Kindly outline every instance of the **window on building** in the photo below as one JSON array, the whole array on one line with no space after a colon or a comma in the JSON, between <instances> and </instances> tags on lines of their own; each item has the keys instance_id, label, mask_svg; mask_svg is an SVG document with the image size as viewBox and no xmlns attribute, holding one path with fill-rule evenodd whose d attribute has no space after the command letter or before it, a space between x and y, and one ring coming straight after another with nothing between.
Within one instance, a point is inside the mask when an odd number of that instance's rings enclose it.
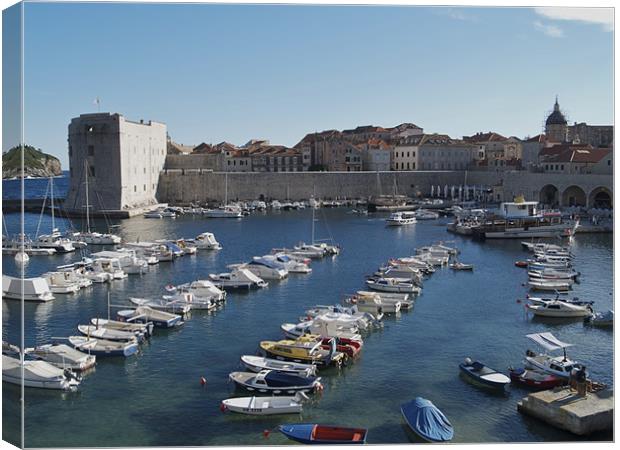
<instances>
[{"instance_id":1,"label":"window on building","mask_svg":"<svg viewBox=\"0 0 620 450\"><path fill-rule=\"evenodd\" d=\"M88 156L94 156L94 145L88 145L88 147L87 152Z\"/></svg>"},{"instance_id":2,"label":"window on building","mask_svg":"<svg viewBox=\"0 0 620 450\"><path fill-rule=\"evenodd\" d=\"M134 185L134 192L137 192L137 185Z\"/></svg>"},{"instance_id":3,"label":"window on building","mask_svg":"<svg viewBox=\"0 0 620 450\"><path fill-rule=\"evenodd\" d=\"M146 192L146 184L144 184L143 187L143 191Z\"/></svg>"},{"instance_id":4,"label":"window on building","mask_svg":"<svg viewBox=\"0 0 620 450\"><path fill-rule=\"evenodd\" d=\"M563 163L560 167L560 168L563 172L564 169L564 167Z\"/></svg>"},{"instance_id":5,"label":"window on building","mask_svg":"<svg viewBox=\"0 0 620 450\"><path fill-rule=\"evenodd\" d=\"M416 170L416 164L414 161L412 164L412 169L415 170Z\"/></svg>"},{"instance_id":6,"label":"window on building","mask_svg":"<svg viewBox=\"0 0 620 450\"><path fill-rule=\"evenodd\" d=\"M410 164L411 163L407 162L407 167L408 171L410 168Z\"/></svg>"},{"instance_id":7,"label":"window on building","mask_svg":"<svg viewBox=\"0 0 620 450\"><path fill-rule=\"evenodd\" d=\"M89 169L90 175L94 177L95 175L95 167L91 165L90 164Z\"/></svg>"},{"instance_id":8,"label":"window on building","mask_svg":"<svg viewBox=\"0 0 620 450\"><path fill-rule=\"evenodd\" d=\"M146 167L143 168L143 173L146 174Z\"/></svg>"}]
</instances>

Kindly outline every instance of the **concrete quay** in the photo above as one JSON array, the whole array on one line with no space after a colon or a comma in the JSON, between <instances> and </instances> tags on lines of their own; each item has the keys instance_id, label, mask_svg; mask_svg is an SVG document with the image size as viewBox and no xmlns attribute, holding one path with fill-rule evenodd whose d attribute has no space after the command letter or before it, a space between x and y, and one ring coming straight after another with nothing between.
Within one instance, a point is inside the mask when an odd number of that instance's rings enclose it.
<instances>
[{"instance_id":1,"label":"concrete quay","mask_svg":"<svg viewBox=\"0 0 620 450\"><path fill-rule=\"evenodd\" d=\"M572 391L567 387L528 394L518 403L517 408L520 412L539 419L551 425L578 435L588 435L595 432L611 430L613 426L614 403L613 390L608 389L598 392L589 392L585 398L580 396L574 391Z\"/></svg>"}]
</instances>

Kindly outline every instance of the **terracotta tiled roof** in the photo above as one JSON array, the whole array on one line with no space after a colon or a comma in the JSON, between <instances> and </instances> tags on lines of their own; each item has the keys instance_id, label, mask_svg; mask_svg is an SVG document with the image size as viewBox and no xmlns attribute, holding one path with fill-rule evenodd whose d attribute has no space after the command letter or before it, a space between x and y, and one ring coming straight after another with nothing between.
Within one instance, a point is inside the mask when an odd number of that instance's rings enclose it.
<instances>
[{"instance_id":1,"label":"terracotta tiled roof","mask_svg":"<svg viewBox=\"0 0 620 450\"><path fill-rule=\"evenodd\" d=\"M547 148L543 148L539 154L544 162L584 163L597 163L611 153L611 150L606 148L594 148L589 145L559 144Z\"/></svg>"},{"instance_id":2,"label":"terracotta tiled roof","mask_svg":"<svg viewBox=\"0 0 620 450\"><path fill-rule=\"evenodd\" d=\"M467 142L478 143L492 142L505 141L507 138L497 133L493 132L481 133L483 132L479 132L474 135L470 136L463 136L463 140Z\"/></svg>"}]
</instances>

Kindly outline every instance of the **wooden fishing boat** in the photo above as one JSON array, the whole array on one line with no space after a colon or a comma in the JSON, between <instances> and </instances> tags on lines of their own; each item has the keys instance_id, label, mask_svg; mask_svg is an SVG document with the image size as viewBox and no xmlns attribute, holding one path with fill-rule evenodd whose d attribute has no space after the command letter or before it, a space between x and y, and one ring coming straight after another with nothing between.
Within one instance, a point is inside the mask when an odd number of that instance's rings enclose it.
<instances>
[{"instance_id":1,"label":"wooden fishing boat","mask_svg":"<svg viewBox=\"0 0 620 450\"><path fill-rule=\"evenodd\" d=\"M241 358L241 362L245 367L254 372L259 372L263 370L272 370L306 376L315 375L317 370L317 366L310 364L306 364L284 361L257 356L249 355L243 355Z\"/></svg>"},{"instance_id":2,"label":"wooden fishing boat","mask_svg":"<svg viewBox=\"0 0 620 450\"><path fill-rule=\"evenodd\" d=\"M566 379L558 376L536 370L530 370L522 368L512 369L509 370L510 378L513 382L521 384L533 389L546 390L566 383Z\"/></svg>"},{"instance_id":3,"label":"wooden fishing boat","mask_svg":"<svg viewBox=\"0 0 620 450\"><path fill-rule=\"evenodd\" d=\"M71 345L73 345L76 349L89 354L99 356L130 356L136 353L138 349L138 345L136 341L129 342L115 341L100 339L90 338L83 336L70 336L68 339Z\"/></svg>"},{"instance_id":4,"label":"wooden fishing boat","mask_svg":"<svg viewBox=\"0 0 620 450\"><path fill-rule=\"evenodd\" d=\"M459 365L460 371L467 379L485 387L493 389L503 390L508 387L511 381L509 377L493 369L492 369L478 361L473 361L469 358L466 358L464 362Z\"/></svg>"},{"instance_id":5,"label":"wooden fishing boat","mask_svg":"<svg viewBox=\"0 0 620 450\"><path fill-rule=\"evenodd\" d=\"M309 392L322 389L320 381L320 377L310 376L301 376L288 373L269 370L265 370L258 373L248 372L233 372L229 374L229 378L239 386L249 391L255 391L263 393L282 394L293 394L297 392Z\"/></svg>"},{"instance_id":6,"label":"wooden fishing boat","mask_svg":"<svg viewBox=\"0 0 620 450\"><path fill-rule=\"evenodd\" d=\"M78 325L77 329L82 335L98 339L104 339L112 341L122 341L126 342L131 341L135 341L139 338L134 332L110 329L93 325Z\"/></svg>"},{"instance_id":7,"label":"wooden fishing boat","mask_svg":"<svg viewBox=\"0 0 620 450\"><path fill-rule=\"evenodd\" d=\"M336 340L332 341L332 347L328 350L324 349L321 340L309 339L302 337L295 340L265 341L261 341L259 345L261 350L269 357L281 360L290 361L306 364L313 364L319 366L325 366L338 361L342 358L342 353L336 352Z\"/></svg>"},{"instance_id":8,"label":"wooden fishing boat","mask_svg":"<svg viewBox=\"0 0 620 450\"><path fill-rule=\"evenodd\" d=\"M401 405L401 412L405 420L411 429L419 436L423 439L429 442L445 442L449 441L453 438L454 432L453 426L443 413L429 400L417 396L415 399L407 403Z\"/></svg>"},{"instance_id":9,"label":"wooden fishing boat","mask_svg":"<svg viewBox=\"0 0 620 450\"><path fill-rule=\"evenodd\" d=\"M292 440L306 444L320 444L324 445L347 444L365 444L368 432L365 428L353 428L316 424L311 423L307 424L299 423L301 424L282 424L277 429L288 438Z\"/></svg>"},{"instance_id":10,"label":"wooden fishing boat","mask_svg":"<svg viewBox=\"0 0 620 450\"><path fill-rule=\"evenodd\" d=\"M299 392L293 396L278 396L258 397L254 396L250 397L239 397L222 400L220 408L223 412L228 411L249 415L267 415L290 414L297 414L302 412L302 401L309 398L303 392Z\"/></svg>"}]
</instances>

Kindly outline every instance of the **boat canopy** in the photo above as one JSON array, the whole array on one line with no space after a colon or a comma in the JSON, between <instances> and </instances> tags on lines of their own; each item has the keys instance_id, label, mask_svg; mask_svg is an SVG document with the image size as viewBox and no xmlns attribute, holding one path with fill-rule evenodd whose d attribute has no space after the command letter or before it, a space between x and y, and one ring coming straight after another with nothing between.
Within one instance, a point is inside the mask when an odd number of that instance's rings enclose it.
<instances>
[{"instance_id":1,"label":"boat canopy","mask_svg":"<svg viewBox=\"0 0 620 450\"><path fill-rule=\"evenodd\" d=\"M557 339L552 333L547 332L543 333L529 334L525 336L537 343L547 350L551 351L565 348L574 345L572 344L563 342Z\"/></svg>"},{"instance_id":2,"label":"boat canopy","mask_svg":"<svg viewBox=\"0 0 620 450\"><path fill-rule=\"evenodd\" d=\"M273 269L280 269L281 267L280 265L276 264L273 260L269 260L262 257L258 257L246 264L251 265L260 265Z\"/></svg>"}]
</instances>

